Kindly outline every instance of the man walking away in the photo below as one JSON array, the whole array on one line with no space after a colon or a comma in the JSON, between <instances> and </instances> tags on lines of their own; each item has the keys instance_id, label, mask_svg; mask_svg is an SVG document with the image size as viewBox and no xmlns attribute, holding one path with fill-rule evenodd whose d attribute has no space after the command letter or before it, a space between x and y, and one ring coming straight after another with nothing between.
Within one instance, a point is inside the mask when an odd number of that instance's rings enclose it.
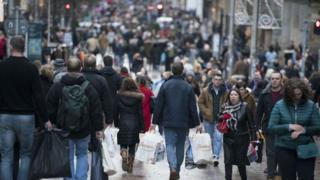
<instances>
[{"instance_id":1,"label":"man walking away","mask_svg":"<svg viewBox=\"0 0 320 180\"><path fill-rule=\"evenodd\" d=\"M72 178L64 178L67 180L74 180L78 179L87 180L88 166L87 152L90 139L90 130L93 129L96 133L96 138L101 138L102 134L101 130L103 129L101 106L98 94L94 88L84 77L80 72L81 64L79 59L75 57L71 57L67 62L67 74L61 78L61 82L56 83L51 87L47 96L47 106L50 119L61 128L70 132L69 138L70 152L70 165L72 174ZM74 154L77 158L77 167L74 166Z\"/></svg>"},{"instance_id":2,"label":"man walking away","mask_svg":"<svg viewBox=\"0 0 320 180\"><path fill-rule=\"evenodd\" d=\"M89 55L85 57L84 62L84 66L82 70L82 72L86 79L92 84L96 91L99 97L99 99L101 103L103 113L105 120L104 124L109 125L111 125L113 121L112 120L112 110L113 112L111 97L108 84L105 78L102 76L100 74L96 68L96 57L93 55ZM99 148L98 141L99 140L95 137L95 133L94 129L91 129L91 138L90 145L89 149L93 152L92 154L93 158L92 159L92 165L97 163L93 161L100 155L98 154L97 153L97 148ZM98 173L94 173L95 169L91 169L91 178ZM103 174L103 180L107 180L108 178L107 174Z\"/></svg>"},{"instance_id":3,"label":"man walking away","mask_svg":"<svg viewBox=\"0 0 320 180\"><path fill-rule=\"evenodd\" d=\"M20 145L20 163L17 180L25 180L28 176L31 158L31 150L33 142L33 133L35 125L35 121L34 114L36 110L38 114L41 126L45 125L47 128L52 128L50 121L48 121L48 117L46 109L45 101L40 82L39 73L35 65L31 64L28 59L23 56L25 48L25 42L23 38L18 36L12 38L10 42L11 56L6 60L0 63L0 114L0 150L1 154L0 167L0 180L13 180L13 173L14 145L17 140Z\"/></svg>"},{"instance_id":4,"label":"man walking away","mask_svg":"<svg viewBox=\"0 0 320 180\"><path fill-rule=\"evenodd\" d=\"M163 84L161 88L157 97L154 116L153 121L154 124L162 124L164 128L165 140L166 141L167 157L170 169L170 176L169 180L175 180L179 179L180 168L184 158L184 148L185 140L189 130L189 128L193 128L199 125L199 120L197 111L195 95L191 86L184 79L182 75L184 69L182 62L178 62L173 64L172 69L173 76Z\"/></svg>"}]
</instances>

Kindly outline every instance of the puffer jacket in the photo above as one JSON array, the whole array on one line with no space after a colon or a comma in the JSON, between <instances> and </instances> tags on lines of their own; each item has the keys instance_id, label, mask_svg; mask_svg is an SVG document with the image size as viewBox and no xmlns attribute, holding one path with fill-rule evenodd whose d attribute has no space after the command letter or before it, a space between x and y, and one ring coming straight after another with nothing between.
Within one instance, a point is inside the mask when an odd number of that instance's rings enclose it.
<instances>
[{"instance_id":1,"label":"puffer jacket","mask_svg":"<svg viewBox=\"0 0 320 180\"><path fill-rule=\"evenodd\" d=\"M320 120L319 111L315 103L313 103L310 99L305 102L297 105L288 104L283 100L279 100L275 105L272 111L270 118L268 129L269 132L277 135L276 142L276 146L295 150L298 145L307 144L313 142L312 135L320 135ZM304 134L300 134L297 139L291 139L291 133L289 130L289 124L298 124L304 127L306 130Z\"/></svg>"},{"instance_id":2,"label":"puffer jacket","mask_svg":"<svg viewBox=\"0 0 320 180\"><path fill-rule=\"evenodd\" d=\"M115 126L119 128L118 136L118 144L123 145L130 145L135 144L139 142L139 133L144 131L144 123L143 112L142 108L143 94L138 92L124 91L120 91L116 97L114 108L114 120Z\"/></svg>"}]
</instances>

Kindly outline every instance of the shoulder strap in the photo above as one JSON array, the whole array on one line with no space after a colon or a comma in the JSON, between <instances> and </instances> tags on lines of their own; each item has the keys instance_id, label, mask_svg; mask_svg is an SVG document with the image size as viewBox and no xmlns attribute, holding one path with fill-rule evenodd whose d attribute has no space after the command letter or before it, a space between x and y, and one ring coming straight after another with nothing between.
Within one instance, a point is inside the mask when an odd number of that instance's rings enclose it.
<instances>
[{"instance_id":1,"label":"shoulder strap","mask_svg":"<svg viewBox=\"0 0 320 180\"><path fill-rule=\"evenodd\" d=\"M81 89L84 90L85 90L90 83L88 80L85 80L81 85Z\"/></svg>"}]
</instances>

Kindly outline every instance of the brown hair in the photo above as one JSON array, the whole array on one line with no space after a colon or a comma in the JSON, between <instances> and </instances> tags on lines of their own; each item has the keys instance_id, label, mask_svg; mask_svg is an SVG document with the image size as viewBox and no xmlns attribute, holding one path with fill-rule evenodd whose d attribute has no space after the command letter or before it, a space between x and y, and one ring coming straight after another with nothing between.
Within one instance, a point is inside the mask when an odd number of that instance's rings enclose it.
<instances>
[{"instance_id":1,"label":"brown hair","mask_svg":"<svg viewBox=\"0 0 320 180\"><path fill-rule=\"evenodd\" d=\"M305 103L311 96L311 94L310 90L306 84L301 80L297 78L292 78L287 81L284 88L284 100L286 103L287 104L291 104L293 103L294 91L296 89L300 89L302 93L302 95L301 102Z\"/></svg>"},{"instance_id":2,"label":"brown hair","mask_svg":"<svg viewBox=\"0 0 320 180\"><path fill-rule=\"evenodd\" d=\"M17 36L13 37L10 41L10 44L12 48L13 49L21 53L23 53L25 50L25 41L23 37L21 36Z\"/></svg>"},{"instance_id":3,"label":"brown hair","mask_svg":"<svg viewBox=\"0 0 320 180\"><path fill-rule=\"evenodd\" d=\"M119 90L120 92L127 91L139 92L138 86L137 85L135 81L130 77L127 77L123 79L120 90Z\"/></svg>"},{"instance_id":4,"label":"brown hair","mask_svg":"<svg viewBox=\"0 0 320 180\"><path fill-rule=\"evenodd\" d=\"M230 97L232 91L236 92L239 96L239 101L242 102L243 102L241 95L238 89L234 88L233 88L228 92L226 101L230 104L231 104Z\"/></svg>"}]
</instances>

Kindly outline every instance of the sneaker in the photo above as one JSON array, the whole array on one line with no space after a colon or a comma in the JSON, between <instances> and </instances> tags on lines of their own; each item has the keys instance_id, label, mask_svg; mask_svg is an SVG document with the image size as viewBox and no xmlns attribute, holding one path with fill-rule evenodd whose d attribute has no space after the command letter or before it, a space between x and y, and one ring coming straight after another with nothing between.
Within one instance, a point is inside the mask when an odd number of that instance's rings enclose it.
<instances>
[{"instance_id":1,"label":"sneaker","mask_svg":"<svg viewBox=\"0 0 320 180\"><path fill-rule=\"evenodd\" d=\"M217 157L215 156L214 155L213 166L216 167L219 165L219 161Z\"/></svg>"}]
</instances>

